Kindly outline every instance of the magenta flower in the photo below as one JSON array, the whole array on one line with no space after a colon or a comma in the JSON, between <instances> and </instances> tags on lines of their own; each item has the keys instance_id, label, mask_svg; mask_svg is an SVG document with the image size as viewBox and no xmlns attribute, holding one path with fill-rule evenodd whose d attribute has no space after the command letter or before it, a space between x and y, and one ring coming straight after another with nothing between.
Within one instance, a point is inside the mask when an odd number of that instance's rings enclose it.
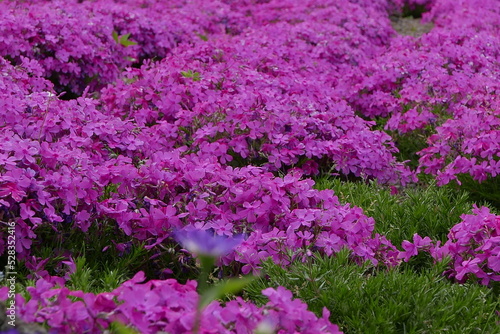
<instances>
[{"instance_id":1,"label":"magenta flower","mask_svg":"<svg viewBox=\"0 0 500 334\"><path fill-rule=\"evenodd\" d=\"M216 257L224 256L229 253L240 244L244 239L244 235L236 235L231 238L224 236L212 235L214 234L206 230L179 230L174 233L176 240L186 249L192 253Z\"/></svg>"},{"instance_id":2,"label":"magenta flower","mask_svg":"<svg viewBox=\"0 0 500 334\"><path fill-rule=\"evenodd\" d=\"M411 257L418 255L419 250L428 250L432 245L432 240L428 237L423 238L415 233L413 237L413 244L405 239L402 243L402 247L406 251L400 252L399 256L400 260L402 258L407 263Z\"/></svg>"}]
</instances>

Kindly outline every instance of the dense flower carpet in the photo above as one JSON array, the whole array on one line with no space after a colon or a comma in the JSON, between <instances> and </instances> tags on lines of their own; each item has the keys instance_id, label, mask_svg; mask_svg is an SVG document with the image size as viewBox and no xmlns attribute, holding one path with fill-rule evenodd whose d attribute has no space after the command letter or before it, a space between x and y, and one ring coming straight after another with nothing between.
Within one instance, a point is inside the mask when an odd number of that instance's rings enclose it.
<instances>
[{"instance_id":1,"label":"dense flower carpet","mask_svg":"<svg viewBox=\"0 0 500 334\"><path fill-rule=\"evenodd\" d=\"M419 183L419 176L433 177L439 186L469 178L481 182L499 177L500 163L500 2L496 0L203 0L94 0L90 1L0 0L0 254L15 256L19 265L27 268L35 285L15 297L18 318L27 323L45 324L51 333L101 333L117 322L143 333L271 333L341 333L340 328L330 322L327 308L319 318L282 286L262 291L269 301L262 307L240 297L226 302L215 300L197 313L198 295L196 281L179 282L172 277L192 259L192 252L174 234L204 231L219 237L221 243L233 242L233 250L221 252L216 264L233 276L259 273L261 261L269 258L283 266L316 253L331 256L346 248L356 263L368 261L378 267L395 267L424 252L436 260L451 258L445 277L460 284L471 279L484 286L500 280L500 217L479 206L450 229L446 243L421 235L397 245L374 231L376 222L356 206L340 202L332 190L315 190L313 178L328 173L359 180L374 180L396 191ZM83 235L111 233L117 237L98 251L118 256L137 243L145 246L153 265L168 252L172 266L156 268L156 278L141 271L112 291L97 294L75 290L65 284L75 267L72 249L55 248L43 257L39 250L49 242L62 245L69 230ZM422 11L422 21L434 24L430 31L418 37L397 34L389 17L405 10ZM398 139L424 137L415 166L399 158ZM0 288L0 301L10 299L8 286Z\"/></svg>"}]
</instances>

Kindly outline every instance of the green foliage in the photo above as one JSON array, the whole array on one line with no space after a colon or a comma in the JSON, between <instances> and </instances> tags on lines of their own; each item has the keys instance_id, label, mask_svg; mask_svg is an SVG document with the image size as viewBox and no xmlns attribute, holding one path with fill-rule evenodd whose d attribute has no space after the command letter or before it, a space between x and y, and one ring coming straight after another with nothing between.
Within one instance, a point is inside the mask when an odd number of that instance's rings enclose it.
<instances>
[{"instance_id":1,"label":"green foliage","mask_svg":"<svg viewBox=\"0 0 500 334\"><path fill-rule=\"evenodd\" d=\"M115 289L126 280L127 271L121 272L117 269L106 268L104 269L100 268L94 264L87 264L86 258L82 256L75 259L76 271L71 276L66 286L73 290L80 290L86 292L98 293L111 291Z\"/></svg>"},{"instance_id":2,"label":"green foliage","mask_svg":"<svg viewBox=\"0 0 500 334\"><path fill-rule=\"evenodd\" d=\"M130 37L130 33L128 33L124 35L119 36L117 32L115 31L113 31L112 36L116 43L120 44L125 47L131 46L133 45L137 45L137 43L128 39Z\"/></svg>"},{"instance_id":3,"label":"green foliage","mask_svg":"<svg viewBox=\"0 0 500 334\"><path fill-rule=\"evenodd\" d=\"M402 17L406 17L421 18L423 13L427 12L429 10L427 10L425 5L416 4L412 4L410 5L406 3L403 8L402 13Z\"/></svg>"},{"instance_id":4,"label":"green foliage","mask_svg":"<svg viewBox=\"0 0 500 334\"><path fill-rule=\"evenodd\" d=\"M76 270L72 275L71 273L70 279L66 286L73 290L81 290L85 292L90 292L95 284L96 281L92 277L93 270L85 265L86 261L85 257L79 257L75 260Z\"/></svg>"},{"instance_id":5,"label":"green foliage","mask_svg":"<svg viewBox=\"0 0 500 334\"><path fill-rule=\"evenodd\" d=\"M139 333L135 330L119 322L115 321L116 322L111 323L109 330L108 328L108 333L113 334L137 334Z\"/></svg>"},{"instance_id":6,"label":"green foliage","mask_svg":"<svg viewBox=\"0 0 500 334\"><path fill-rule=\"evenodd\" d=\"M112 183L110 183L104 187L104 193L100 196L99 200L102 201L112 198L112 193L117 194L118 192L118 188L120 185L120 183L116 184Z\"/></svg>"},{"instance_id":7,"label":"green foliage","mask_svg":"<svg viewBox=\"0 0 500 334\"><path fill-rule=\"evenodd\" d=\"M367 264L360 266L349 259L349 252L344 250L335 257L326 258L318 257L305 263L295 262L288 269L284 269L270 261L264 263L265 278L257 280L245 289L246 297L264 304L265 300L259 292L263 289L269 287L283 286L291 290L296 298L300 298L308 304L310 310L321 316L322 307L327 307L331 312L330 320L339 325L346 334L365 333L498 333L498 316L494 313L500 309L498 298L486 287L473 284L460 285L451 283L441 276L442 270L446 267L446 263L440 263L430 269L417 273L409 269L378 270Z\"/></svg>"},{"instance_id":8,"label":"green foliage","mask_svg":"<svg viewBox=\"0 0 500 334\"><path fill-rule=\"evenodd\" d=\"M191 70L187 70L189 71L181 71L181 75L186 78L192 78L193 81L199 81L201 80L199 72L194 72Z\"/></svg>"},{"instance_id":9,"label":"green foliage","mask_svg":"<svg viewBox=\"0 0 500 334\"><path fill-rule=\"evenodd\" d=\"M417 153L427 147L427 138L430 136L431 132L427 130L421 130L415 131L402 135L394 131L387 131L394 141L399 151L395 155L399 161L407 161L407 165L411 167L414 171L418 166L420 157Z\"/></svg>"},{"instance_id":10,"label":"green foliage","mask_svg":"<svg viewBox=\"0 0 500 334\"><path fill-rule=\"evenodd\" d=\"M462 188L469 192L472 199L479 202L486 202L489 206L494 207L496 212L500 212L500 176L496 176L495 178L489 178L482 182L480 182L473 180L472 176L468 174L460 174L458 177L462 184L463 185L459 186L455 183L450 186L456 189Z\"/></svg>"},{"instance_id":11,"label":"green foliage","mask_svg":"<svg viewBox=\"0 0 500 334\"><path fill-rule=\"evenodd\" d=\"M63 223L56 225L58 232L54 239L54 229L48 225L39 226L37 233L44 242L43 245L33 245L33 255L39 258L50 259L43 268L48 271L50 275L64 275L70 268L66 265L61 265L61 261L69 261L70 257L74 259L77 269L71 278L71 283L75 289L93 292L110 291L126 280L134 275L137 271L142 270L150 277L156 277L155 273L167 267L174 260L168 257L150 260L151 255L144 245L138 242L130 242L128 237L119 229L113 221L104 220L98 223L94 222L86 233L74 228L73 224ZM19 282L26 286L27 276L32 272L21 265L18 271ZM120 252L113 244L124 243L126 249Z\"/></svg>"},{"instance_id":12,"label":"green foliage","mask_svg":"<svg viewBox=\"0 0 500 334\"><path fill-rule=\"evenodd\" d=\"M201 40L205 41L208 41L208 37L206 35L198 33L196 33L196 37L197 35Z\"/></svg>"},{"instance_id":13,"label":"green foliage","mask_svg":"<svg viewBox=\"0 0 500 334\"><path fill-rule=\"evenodd\" d=\"M209 304L214 300L237 294L254 281L257 278L254 276L245 276L245 277L229 279L218 283L206 291L201 295L200 306L202 308L206 307Z\"/></svg>"},{"instance_id":14,"label":"green foliage","mask_svg":"<svg viewBox=\"0 0 500 334\"><path fill-rule=\"evenodd\" d=\"M102 291L111 291L117 288L122 283L126 281L125 274L118 271L119 270L107 269L99 280L99 282Z\"/></svg>"}]
</instances>

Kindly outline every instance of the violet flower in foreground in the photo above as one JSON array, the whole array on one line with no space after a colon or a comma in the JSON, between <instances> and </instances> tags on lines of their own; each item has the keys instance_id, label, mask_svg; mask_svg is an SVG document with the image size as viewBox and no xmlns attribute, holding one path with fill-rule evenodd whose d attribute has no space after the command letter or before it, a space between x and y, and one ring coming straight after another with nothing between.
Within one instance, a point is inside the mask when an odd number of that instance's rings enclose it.
<instances>
[{"instance_id":1,"label":"violet flower in foreground","mask_svg":"<svg viewBox=\"0 0 500 334\"><path fill-rule=\"evenodd\" d=\"M174 233L175 239L186 249L192 253L199 255L202 255L214 257L218 257L223 256L229 253L244 241L244 235L236 235L231 238L224 236L212 235L214 234L206 230L179 230Z\"/></svg>"},{"instance_id":2,"label":"violet flower in foreground","mask_svg":"<svg viewBox=\"0 0 500 334\"><path fill-rule=\"evenodd\" d=\"M201 296L199 300L197 310L194 321L193 333L198 334L201 324L202 310L212 301L224 295L223 288L232 284L228 280L218 287L209 289L208 281L209 275L214 265L216 258L226 255L241 243L244 239L244 235L237 235L230 238L226 236L218 236L206 230L196 230L191 229L187 230L179 230L173 233L175 238L185 249L199 256L201 270L198 279L198 285L197 289Z\"/></svg>"}]
</instances>

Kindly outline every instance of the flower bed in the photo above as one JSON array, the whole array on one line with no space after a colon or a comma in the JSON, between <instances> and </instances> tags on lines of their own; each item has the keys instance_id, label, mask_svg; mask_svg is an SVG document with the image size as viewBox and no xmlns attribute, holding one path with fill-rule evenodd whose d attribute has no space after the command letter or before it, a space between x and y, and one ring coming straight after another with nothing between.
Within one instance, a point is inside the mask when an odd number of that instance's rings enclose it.
<instances>
[{"instance_id":1,"label":"flower bed","mask_svg":"<svg viewBox=\"0 0 500 334\"><path fill-rule=\"evenodd\" d=\"M339 333L339 328L328 321L328 310L319 319L282 287L263 291L271 301L262 308L240 298L226 303L214 302L204 309L200 327L196 329L197 295L195 283L181 284L174 280L146 280L140 274L111 292L91 294L63 287L74 272L75 249L58 249L51 269L39 251L51 236L62 241L68 231L90 234L109 227L117 236L103 247L124 253L128 246L141 244L153 261L170 251L176 260L161 270L168 272L193 260L173 236L197 229L228 238L239 235L244 241L219 259L217 265L233 275L259 273L261 261L270 258L281 266L310 258L314 252L331 257L346 247L356 263L368 261L376 268L392 267L428 251L436 261L448 256L452 259L445 275L461 283L471 278L487 285L500 280L500 219L485 208L476 208L452 228L445 244L417 235L397 248L387 238L375 232L375 221L360 208L340 202L332 190L315 190L312 178L332 174L351 180L374 180L395 190L415 185L421 172L432 175L441 186L467 173L476 181L494 180L500 173L500 127L498 89L499 58L498 39L499 12L494 0L478 5L476 1L373 1L324 2L320 1L122 1L100 0L92 1L0 1L0 215L2 236L15 225L17 259L30 271L29 278L37 280L37 285L28 289L30 300L16 296L23 321L44 323L58 333L86 330L99 333L117 321L145 333L197 331L244 333L269 326L279 332ZM391 27L389 16L398 11L419 13L435 27L421 37L399 36ZM425 146L415 169L399 159L400 139L420 137ZM0 255L12 251L4 237L0 238Z\"/></svg>"}]
</instances>

